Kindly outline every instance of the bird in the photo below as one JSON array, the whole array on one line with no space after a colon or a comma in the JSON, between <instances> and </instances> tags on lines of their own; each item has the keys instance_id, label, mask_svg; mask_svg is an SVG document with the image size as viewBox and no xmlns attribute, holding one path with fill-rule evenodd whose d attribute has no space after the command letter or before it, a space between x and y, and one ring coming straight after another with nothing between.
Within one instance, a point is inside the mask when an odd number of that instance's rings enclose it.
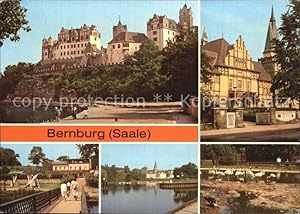
<instances>
[{"instance_id":1,"label":"bird","mask_svg":"<svg viewBox=\"0 0 300 214\"><path fill-rule=\"evenodd\" d=\"M261 179L265 174L262 170L261 172L255 173L255 178L258 183L258 179Z\"/></svg>"},{"instance_id":2,"label":"bird","mask_svg":"<svg viewBox=\"0 0 300 214\"><path fill-rule=\"evenodd\" d=\"M218 208L219 207L217 203L216 199L210 196L205 197L203 198L208 202L209 206L213 207L214 208Z\"/></svg>"}]
</instances>

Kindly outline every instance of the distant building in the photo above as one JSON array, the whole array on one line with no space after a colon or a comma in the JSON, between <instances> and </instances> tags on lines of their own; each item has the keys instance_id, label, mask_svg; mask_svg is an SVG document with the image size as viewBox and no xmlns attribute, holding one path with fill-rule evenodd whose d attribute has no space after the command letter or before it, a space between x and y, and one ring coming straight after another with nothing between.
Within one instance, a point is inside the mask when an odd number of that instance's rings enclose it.
<instances>
[{"instance_id":1,"label":"distant building","mask_svg":"<svg viewBox=\"0 0 300 214\"><path fill-rule=\"evenodd\" d=\"M91 160L89 159L68 159L64 161L54 162L52 164L52 171L58 173L69 173L76 174L79 176L83 176L85 172L89 172L91 169Z\"/></svg>"},{"instance_id":2,"label":"distant building","mask_svg":"<svg viewBox=\"0 0 300 214\"><path fill-rule=\"evenodd\" d=\"M139 50L142 43L148 39L146 35L142 33L132 32L128 32L127 29L127 25L122 25L121 21L119 20L118 24L115 26L113 26L113 39L108 43L107 50L107 64L111 65L113 64L117 64L123 62L126 55L131 55L135 52Z\"/></svg>"},{"instance_id":3,"label":"distant building","mask_svg":"<svg viewBox=\"0 0 300 214\"><path fill-rule=\"evenodd\" d=\"M101 38L100 34L94 25L90 27L84 25L79 28L75 29L66 29L62 27L58 35L58 40L54 40L50 37L47 39L44 38L42 41L42 60L68 59L80 57L91 54L93 52L99 52L101 48L101 44L100 39ZM92 52L87 51L92 49Z\"/></svg>"},{"instance_id":4,"label":"distant building","mask_svg":"<svg viewBox=\"0 0 300 214\"><path fill-rule=\"evenodd\" d=\"M170 179L174 178L173 172L172 170L164 171L160 171L157 169L157 165L156 162L155 162L153 170L148 170L148 172L146 174L146 178L149 179Z\"/></svg>"}]
</instances>

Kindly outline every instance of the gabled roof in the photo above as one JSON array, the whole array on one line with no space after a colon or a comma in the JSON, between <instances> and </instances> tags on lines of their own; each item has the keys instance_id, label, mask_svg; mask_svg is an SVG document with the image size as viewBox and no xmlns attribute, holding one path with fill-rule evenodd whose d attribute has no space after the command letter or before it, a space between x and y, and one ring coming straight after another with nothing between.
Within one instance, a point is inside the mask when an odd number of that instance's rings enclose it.
<instances>
[{"instance_id":1,"label":"gabled roof","mask_svg":"<svg viewBox=\"0 0 300 214\"><path fill-rule=\"evenodd\" d=\"M224 65L224 61L227 54L229 50L233 48L225 39L221 38L207 43L201 48L204 50L212 52L215 52L217 56L215 63L215 65Z\"/></svg>"},{"instance_id":2,"label":"gabled roof","mask_svg":"<svg viewBox=\"0 0 300 214\"><path fill-rule=\"evenodd\" d=\"M215 66L223 66L225 65L225 61L226 55L227 55L229 50L233 49L233 45L231 45L224 39L222 38L206 43L202 48L207 55L213 59L212 63L214 67ZM272 79L269 73L268 73L260 62L252 61L254 65L254 67L253 71L260 73L259 74L259 80L264 81L266 81L270 82ZM210 72L217 74L221 74L218 71L214 70Z\"/></svg>"},{"instance_id":3,"label":"gabled roof","mask_svg":"<svg viewBox=\"0 0 300 214\"><path fill-rule=\"evenodd\" d=\"M143 33L129 32L120 32L116 37L111 40L108 44L117 43L121 43L125 42L132 43L142 43L149 38Z\"/></svg>"}]
</instances>

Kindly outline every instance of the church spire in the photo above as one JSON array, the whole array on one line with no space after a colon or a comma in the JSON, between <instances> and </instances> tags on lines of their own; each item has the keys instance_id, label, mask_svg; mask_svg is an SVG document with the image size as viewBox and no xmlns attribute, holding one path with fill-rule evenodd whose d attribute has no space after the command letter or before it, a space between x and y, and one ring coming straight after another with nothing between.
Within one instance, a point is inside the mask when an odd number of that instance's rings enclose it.
<instances>
[{"instance_id":1,"label":"church spire","mask_svg":"<svg viewBox=\"0 0 300 214\"><path fill-rule=\"evenodd\" d=\"M205 27L204 27L201 39L201 46L203 46L208 42L208 38Z\"/></svg>"},{"instance_id":2,"label":"church spire","mask_svg":"<svg viewBox=\"0 0 300 214\"><path fill-rule=\"evenodd\" d=\"M274 50L274 47L273 40L277 38L277 31L276 22L274 14L273 5L272 8L271 15L268 27L268 31L267 33L265 47L264 52L270 52Z\"/></svg>"}]
</instances>

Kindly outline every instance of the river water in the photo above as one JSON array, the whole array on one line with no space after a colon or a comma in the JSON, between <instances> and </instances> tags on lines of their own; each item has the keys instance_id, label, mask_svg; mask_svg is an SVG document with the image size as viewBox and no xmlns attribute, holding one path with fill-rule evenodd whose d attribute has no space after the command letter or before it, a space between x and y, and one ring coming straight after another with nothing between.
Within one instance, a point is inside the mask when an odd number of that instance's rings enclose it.
<instances>
[{"instance_id":1,"label":"river water","mask_svg":"<svg viewBox=\"0 0 300 214\"><path fill-rule=\"evenodd\" d=\"M171 210L178 207L184 203L193 199L197 197L197 189L165 190L161 189L157 186L146 186L138 185L134 186L126 185L111 185L106 189L102 190L101 204L102 208L102 213L132 213L130 214L139 213L139 214L146 213L166 213Z\"/></svg>"}]
</instances>

